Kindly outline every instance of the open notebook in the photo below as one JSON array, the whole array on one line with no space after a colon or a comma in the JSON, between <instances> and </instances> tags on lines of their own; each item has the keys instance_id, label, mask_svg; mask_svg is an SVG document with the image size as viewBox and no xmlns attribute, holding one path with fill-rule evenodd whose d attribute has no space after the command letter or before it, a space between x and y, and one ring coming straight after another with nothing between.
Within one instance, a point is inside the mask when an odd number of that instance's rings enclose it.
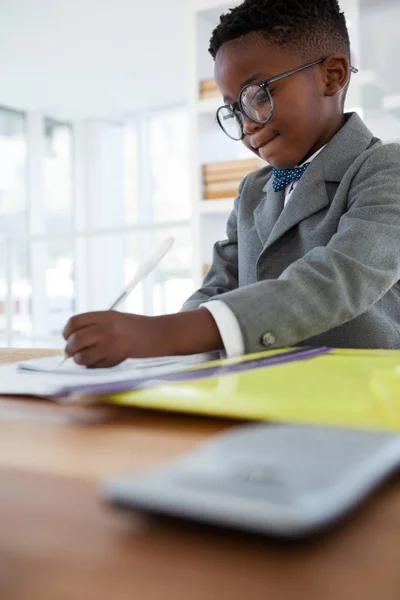
<instances>
[{"instance_id":1,"label":"open notebook","mask_svg":"<svg viewBox=\"0 0 400 600\"><path fill-rule=\"evenodd\" d=\"M18 370L40 373L63 375L70 375L98 377L101 376L113 377L115 373L117 377L128 375L144 371L147 372L162 367L171 367L175 371L177 367L181 368L203 363L217 359L221 357L219 352L211 352L182 356L172 356L138 359L128 359L113 367L105 368L89 369L83 366L76 364L72 359L68 359L64 362L61 356L53 356L27 360L17 363Z\"/></svg>"},{"instance_id":2,"label":"open notebook","mask_svg":"<svg viewBox=\"0 0 400 600\"><path fill-rule=\"evenodd\" d=\"M28 360L11 365L0 367L0 395L31 395L43 397L53 397L64 398L79 394L96 394L105 390L108 392L132 389L144 381L174 373L188 370L196 366L212 362L221 358L221 353L217 352L196 354L185 356L176 356L141 359L129 359L115 367L103 369L89 369L78 365L69 359L62 364L62 357L54 356Z\"/></svg>"},{"instance_id":3,"label":"open notebook","mask_svg":"<svg viewBox=\"0 0 400 600\"><path fill-rule=\"evenodd\" d=\"M159 386L171 382L207 379L217 376L222 377L232 374L262 369L295 361L306 360L331 351L325 348L298 347L267 352L256 355L248 355L240 358L222 360L219 352L206 353L185 356L165 357L146 359L130 359L116 367L105 369L89 369L75 365L71 359L62 364L60 356L30 360L0 368L0 394L32 395L76 400L96 396Z\"/></svg>"}]
</instances>

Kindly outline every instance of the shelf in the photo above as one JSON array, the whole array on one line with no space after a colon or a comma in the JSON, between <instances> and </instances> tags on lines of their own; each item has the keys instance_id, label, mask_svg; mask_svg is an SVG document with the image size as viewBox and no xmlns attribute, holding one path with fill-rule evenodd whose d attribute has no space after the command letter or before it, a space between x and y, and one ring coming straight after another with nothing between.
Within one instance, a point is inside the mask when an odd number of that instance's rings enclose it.
<instances>
[{"instance_id":1,"label":"shelf","mask_svg":"<svg viewBox=\"0 0 400 600\"><path fill-rule=\"evenodd\" d=\"M234 198L224 198L222 199L208 200L204 200L200 202L200 213L204 215L211 214L224 214L232 212L233 206Z\"/></svg>"}]
</instances>

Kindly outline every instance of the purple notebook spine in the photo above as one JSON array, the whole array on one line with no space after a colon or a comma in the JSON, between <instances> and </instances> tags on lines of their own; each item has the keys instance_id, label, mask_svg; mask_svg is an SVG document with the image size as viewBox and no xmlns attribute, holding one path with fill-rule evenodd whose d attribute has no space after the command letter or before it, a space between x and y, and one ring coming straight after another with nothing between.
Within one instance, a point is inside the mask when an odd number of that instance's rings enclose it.
<instances>
[{"instance_id":1,"label":"purple notebook spine","mask_svg":"<svg viewBox=\"0 0 400 600\"><path fill-rule=\"evenodd\" d=\"M207 377L220 376L286 364L292 362L315 358L332 352L335 348L321 347L317 348L307 347L301 347L284 352L275 355L256 358L228 364L211 365L202 369L180 371L152 377L151 375L144 377L104 383L98 383L77 385L63 388L57 395L61 397L75 394L100 395L132 391L146 387L150 384L152 386L201 379Z\"/></svg>"}]
</instances>

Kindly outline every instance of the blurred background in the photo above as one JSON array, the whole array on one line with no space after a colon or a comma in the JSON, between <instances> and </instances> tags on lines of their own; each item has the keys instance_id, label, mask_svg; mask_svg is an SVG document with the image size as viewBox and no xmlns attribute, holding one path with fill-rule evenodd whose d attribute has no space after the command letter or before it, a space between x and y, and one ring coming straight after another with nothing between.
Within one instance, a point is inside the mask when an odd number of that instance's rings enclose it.
<instances>
[{"instance_id":1,"label":"blurred background","mask_svg":"<svg viewBox=\"0 0 400 600\"><path fill-rule=\"evenodd\" d=\"M255 165L245 148L220 134L213 115L221 100L212 80L213 64L207 52L208 40L220 14L239 2L223 3L213 0L156 0L146 3L133 0L0 0L0 241L0 346L61 347L61 330L72 313L107 308L134 273L139 262L170 234L176 238L174 247L160 265L131 296L123 309L150 315L176 311L199 283L211 260L212 243L223 236L238 180ZM353 64L361 70L353 78L346 109L358 111L375 134L387 142L400 140L400 43L397 30L400 19L399 0L341 0L341 5L347 16L353 48Z\"/></svg>"}]
</instances>

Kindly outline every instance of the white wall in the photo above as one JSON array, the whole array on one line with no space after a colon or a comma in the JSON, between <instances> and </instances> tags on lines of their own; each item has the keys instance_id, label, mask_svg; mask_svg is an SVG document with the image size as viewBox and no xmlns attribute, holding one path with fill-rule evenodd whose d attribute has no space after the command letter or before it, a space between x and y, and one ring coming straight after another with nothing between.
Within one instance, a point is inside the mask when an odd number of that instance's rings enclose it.
<instances>
[{"instance_id":1,"label":"white wall","mask_svg":"<svg viewBox=\"0 0 400 600\"><path fill-rule=\"evenodd\" d=\"M150 3L139 0L0 0L0 103L25 110L40 110L60 118L120 118L144 108L164 107L185 102L187 94L187 64L185 56L187 15L191 2L187 0L154 0Z\"/></svg>"}]
</instances>

